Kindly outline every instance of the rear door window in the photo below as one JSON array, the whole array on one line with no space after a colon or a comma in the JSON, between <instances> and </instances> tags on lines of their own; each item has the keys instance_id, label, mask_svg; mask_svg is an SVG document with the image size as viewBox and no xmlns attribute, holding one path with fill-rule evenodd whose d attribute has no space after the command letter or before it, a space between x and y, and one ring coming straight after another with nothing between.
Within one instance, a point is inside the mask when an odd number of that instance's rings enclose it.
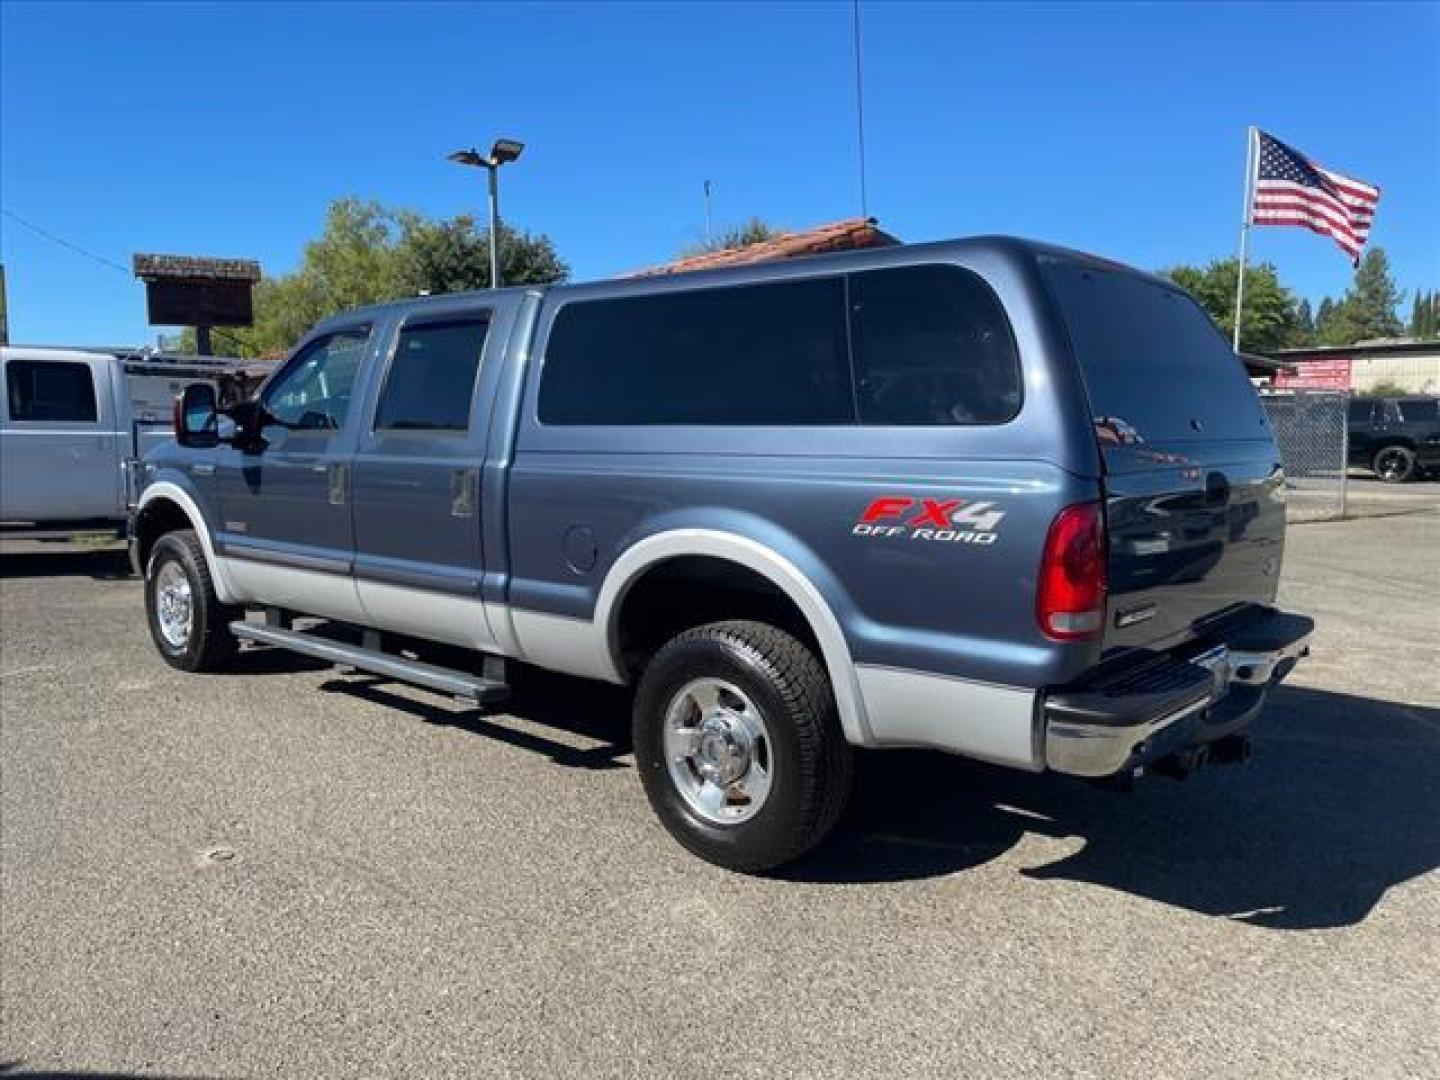
<instances>
[{"instance_id":1,"label":"rear door window","mask_svg":"<svg viewBox=\"0 0 1440 1080\"><path fill-rule=\"evenodd\" d=\"M469 427L474 386L488 325L484 320L472 319L410 325L401 329L377 410L376 428L382 430L442 431L465 432Z\"/></svg>"},{"instance_id":2,"label":"rear door window","mask_svg":"<svg viewBox=\"0 0 1440 1080\"><path fill-rule=\"evenodd\" d=\"M810 425L854 422L846 339L843 279L833 278L666 292L642 296L574 302L558 311L548 341L539 395L540 422L561 425Z\"/></svg>"},{"instance_id":3,"label":"rear door window","mask_svg":"<svg viewBox=\"0 0 1440 1080\"><path fill-rule=\"evenodd\" d=\"M98 413L92 370L88 364L73 362L11 360L6 367L7 396L10 419L16 421L81 422L96 422Z\"/></svg>"},{"instance_id":4,"label":"rear door window","mask_svg":"<svg viewBox=\"0 0 1440 1080\"><path fill-rule=\"evenodd\" d=\"M1000 300L976 274L955 266L926 265L862 272L850 276L850 287L857 404L860 423L879 425L945 425L1002 423L1016 416L1021 402L1021 377L1017 348Z\"/></svg>"},{"instance_id":5,"label":"rear door window","mask_svg":"<svg viewBox=\"0 0 1440 1080\"><path fill-rule=\"evenodd\" d=\"M1205 312L1187 293L1133 272L1060 257L1044 257L1039 260L1063 315L1096 421L1123 431L1122 423L1146 441L1169 441L1254 438L1264 436L1267 428L1262 406L1242 363Z\"/></svg>"},{"instance_id":6,"label":"rear door window","mask_svg":"<svg viewBox=\"0 0 1440 1080\"><path fill-rule=\"evenodd\" d=\"M1434 423L1440 420L1440 399L1435 400L1405 400L1397 403L1403 421L1413 423Z\"/></svg>"}]
</instances>

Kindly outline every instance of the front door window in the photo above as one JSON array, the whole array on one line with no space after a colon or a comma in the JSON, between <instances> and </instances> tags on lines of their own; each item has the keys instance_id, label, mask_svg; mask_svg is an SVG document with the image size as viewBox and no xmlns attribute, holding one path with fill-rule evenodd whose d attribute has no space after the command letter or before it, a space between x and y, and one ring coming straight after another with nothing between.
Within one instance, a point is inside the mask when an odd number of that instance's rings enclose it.
<instances>
[{"instance_id":1,"label":"front door window","mask_svg":"<svg viewBox=\"0 0 1440 1080\"><path fill-rule=\"evenodd\" d=\"M344 427L354 384L368 339L367 329L340 331L311 343L265 391L263 400L266 409L282 426L293 429L338 431Z\"/></svg>"}]
</instances>

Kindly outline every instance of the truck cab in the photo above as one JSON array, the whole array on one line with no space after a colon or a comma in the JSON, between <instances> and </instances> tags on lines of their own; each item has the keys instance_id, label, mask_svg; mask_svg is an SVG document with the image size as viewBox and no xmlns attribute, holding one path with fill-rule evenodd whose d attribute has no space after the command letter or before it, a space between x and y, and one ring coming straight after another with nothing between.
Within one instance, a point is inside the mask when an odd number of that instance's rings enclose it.
<instances>
[{"instance_id":1,"label":"truck cab","mask_svg":"<svg viewBox=\"0 0 1440 1080\"><path fill-rule=\"evenodd\" d=\"M233 401L251 391L269 366L224 358L174 356L126 349L17 346L0 348L0 383L5 389L0 405L0 538L61 539L80 534L110 531L122 535L134 500L136 472L140 457L152 446L173 437L173 398L187 384L203 378L215 391L219 400Z\"/></svg>"},{"instance_id":2,"label":"truck cab","mask_svg":"<svg viewBox=\"0 0 1440 1080\"><path fill-rule=\"evenodd\" d=\"M120 464L131 445L127 391L112 356L73 350L5 347L0 353L5 394L0 406L0 523L57 531L86 526L112 529L125 518L125 483Z\"/></svg>"},{"instance_id":3,"label":"truck cab","mask_svg":"<svg viewBox=\"0 0 1440 1080\"><path fill-rule=\"evenodd\" d=\"M690 850L724 866L755 871L780 865L818 843L844 806L856 748L928 747L1019 768L1120 783L1248 757L1250 723L1307 647L1310 620L1273 609L1284 541L1284 472L1267 421L1242 366L1193 299L1170 284L1096 257L1008 238L981 238L674 276L417 299L346 313L317 326L254 398L219 415L213 393L197 386L182 398L177 442L148 455L132 540L156 648L181 670L222 670L240 643L286 648L487 704L504 696L508 661L635 687L634 746L642 783L662 823ZM441 667L414 650L416 640L469 650L470 664ZM349 629L348 636L297 624L309 616Z\"/></svg>"}]
</instances>

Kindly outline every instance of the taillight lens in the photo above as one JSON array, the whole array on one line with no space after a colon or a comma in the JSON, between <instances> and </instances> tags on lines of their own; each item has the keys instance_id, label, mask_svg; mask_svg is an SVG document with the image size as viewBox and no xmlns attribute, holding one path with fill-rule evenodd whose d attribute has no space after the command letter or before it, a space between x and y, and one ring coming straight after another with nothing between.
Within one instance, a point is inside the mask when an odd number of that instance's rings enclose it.
<instances>
[{"instance_id":1,"label":"taillight lens","mask_svg":"<svg viewBox=\"0 0 1440 1080\"><path fill-rule=\"evenodd\" d=\"M1103 631L1107 588L1107 557L1103 512L1098 502L1068 506L1057 515L1048 532L1039 574L1036 613L1041 630L1048 638L1065 641L1082 640L1098 636Z\"/></svg>"}]
</instances>

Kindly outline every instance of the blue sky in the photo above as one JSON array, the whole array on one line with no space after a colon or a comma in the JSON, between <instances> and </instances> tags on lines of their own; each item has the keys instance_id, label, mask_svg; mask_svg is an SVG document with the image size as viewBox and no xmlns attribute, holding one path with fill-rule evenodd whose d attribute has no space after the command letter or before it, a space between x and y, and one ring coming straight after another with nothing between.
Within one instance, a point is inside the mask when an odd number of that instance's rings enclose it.
<instances>
[{"instance_id":1,"label":"blue sky","mask_svg":"<svg viewBox=\"0 0 1440 1080\"><path fill-rule=\"evenodd\" d=\"M446 163L447 151L507 133L529 144L523 160L503 173L502 210L513 224L548 233L582 280L662 261L703 233L702 181L714 181L718 221L757 215L794 228L858 213L850 4L508 6L4 4L1 29L0 191L5 209L126 267L135 250L259 258L268 272L292 270L330 200L348 193L443 216L483 208L482 174ZM870 211L907 241L1001 231L1067 244L1149 268L1226 256L1235 250L1246 124L1255 123L1326 164L1384 188L1372 243L1388 249L1402 287L1440 288L1440 6L1433 4L1236 5L909 5L869 2L862 7ZM117 271L58 246L0 217L13 340L73 343L150 341L141 288ZM1350 267L1330 241L1297 229L1257 231L1251 251L1312 299L1345 288Z\"/></svg>"}]
</instances>

